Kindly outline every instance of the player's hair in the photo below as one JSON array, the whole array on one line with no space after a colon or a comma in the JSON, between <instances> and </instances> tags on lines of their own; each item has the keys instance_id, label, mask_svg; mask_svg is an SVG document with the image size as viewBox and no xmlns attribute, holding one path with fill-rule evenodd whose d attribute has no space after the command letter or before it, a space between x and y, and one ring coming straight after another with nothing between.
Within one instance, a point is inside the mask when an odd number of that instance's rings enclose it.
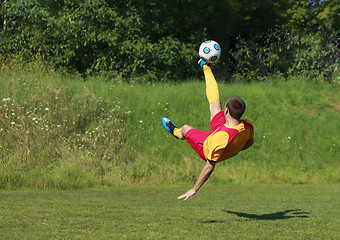
<instances>
[{"instance_id":1,"label":"player's hair","mask_svg":"<svg viewBox=\"0 0 340 240\"><path fill-rule=\"evenodd\" d=\"M226 103L226 106L229 110L230 115L236 119L240 119L244 112L246 107L245 102L240 97L236 96L231 96Z\"/></svg>"}]
</instances>

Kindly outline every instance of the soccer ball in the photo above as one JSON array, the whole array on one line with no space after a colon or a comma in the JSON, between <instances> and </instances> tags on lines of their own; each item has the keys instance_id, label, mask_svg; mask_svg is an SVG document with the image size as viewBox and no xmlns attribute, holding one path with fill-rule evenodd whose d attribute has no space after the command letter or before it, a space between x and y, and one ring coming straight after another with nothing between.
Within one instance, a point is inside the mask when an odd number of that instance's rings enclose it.
<instances>
[{"instance_id":1,"label":"soccer ball","mask_svg":"<svg viewBox=\"0 0 340 240\"><path fill-rule=\"evenodd\" d=\"M221 54L221 49L219 44L215 41L211 40L207 40L200 45L199 50L199 56L204 59L207 63L211 63L214 62L219 59L219 58Z\"/></svg>"}]
</instances>

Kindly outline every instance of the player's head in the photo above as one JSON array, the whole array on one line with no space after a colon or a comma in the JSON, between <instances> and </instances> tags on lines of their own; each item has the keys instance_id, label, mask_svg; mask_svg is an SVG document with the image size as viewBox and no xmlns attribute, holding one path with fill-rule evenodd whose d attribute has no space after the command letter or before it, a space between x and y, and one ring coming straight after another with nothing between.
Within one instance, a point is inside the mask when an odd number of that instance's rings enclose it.
<instances>
[{"instance_id":1,"label":"player's head","mask_svg":"<svg viewBox=\"0 0 340 240\"><path fill-rule=\"evenodd\" d=\"M226 106L224 107L228 108L229 112L229 113L232 117L236 119L240 119L244 112L246 107L245 103L240 97L236 96L231 96L226 103Z\"/></svg>"}]
</instances>

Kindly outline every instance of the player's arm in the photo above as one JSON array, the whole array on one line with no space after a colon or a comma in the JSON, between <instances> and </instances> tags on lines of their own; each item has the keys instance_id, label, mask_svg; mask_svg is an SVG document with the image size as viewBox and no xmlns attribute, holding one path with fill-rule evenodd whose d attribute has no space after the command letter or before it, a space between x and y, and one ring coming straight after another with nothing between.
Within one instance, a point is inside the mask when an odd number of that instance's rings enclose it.
<instances>
[{"instance_id":1,"label":"player's arm","mask_svg":"<svg viewBox=\"0 0 340 240\"><path fill-rule=\"evenodd\" d=\"M190 197L196 194L197 192L200 188L207 180L210 176L214 169L216 163L212 161L208 161L207 159L205 166L202 169L197 180L196 181L193 187L184 194L178 197L178 199L182 199L186 200Z\"/></svg>"},{"instance_id":2,"label":"player's arm","mask_svg":"<svg viewBox=\"0 0 340 240\"><path fill-rule=\"evenodd\" d=\"M206 86L206 93L209 104L209 107L211 115L211 120L218 112L222 111L222 107L221 107L219 91L217 83L210 67L202 58L199 62L200 65L203 70L205 78Z\"/></svg>"}]
</instances>

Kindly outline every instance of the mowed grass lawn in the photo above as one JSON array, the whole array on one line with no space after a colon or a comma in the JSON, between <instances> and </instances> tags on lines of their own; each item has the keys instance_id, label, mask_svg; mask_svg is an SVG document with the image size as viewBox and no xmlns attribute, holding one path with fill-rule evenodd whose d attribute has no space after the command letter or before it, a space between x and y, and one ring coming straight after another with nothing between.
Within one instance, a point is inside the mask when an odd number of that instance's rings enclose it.
<instances>
[{"instance_id":1,"label":"mowed grass lawn","mask_svg":"<svg viewBox=\"0 0 340 240\"><path fill-rule=\"evenodd\" d=\"M328 239L340 239L340 185L254 185L250 186L224 185L213 185L208 183L193 197L186 201L177 200L177 196L185 192L191 186L124 187L101 190L43 190L0 191L0 239Z\"/></svg>"}]
</instances>

